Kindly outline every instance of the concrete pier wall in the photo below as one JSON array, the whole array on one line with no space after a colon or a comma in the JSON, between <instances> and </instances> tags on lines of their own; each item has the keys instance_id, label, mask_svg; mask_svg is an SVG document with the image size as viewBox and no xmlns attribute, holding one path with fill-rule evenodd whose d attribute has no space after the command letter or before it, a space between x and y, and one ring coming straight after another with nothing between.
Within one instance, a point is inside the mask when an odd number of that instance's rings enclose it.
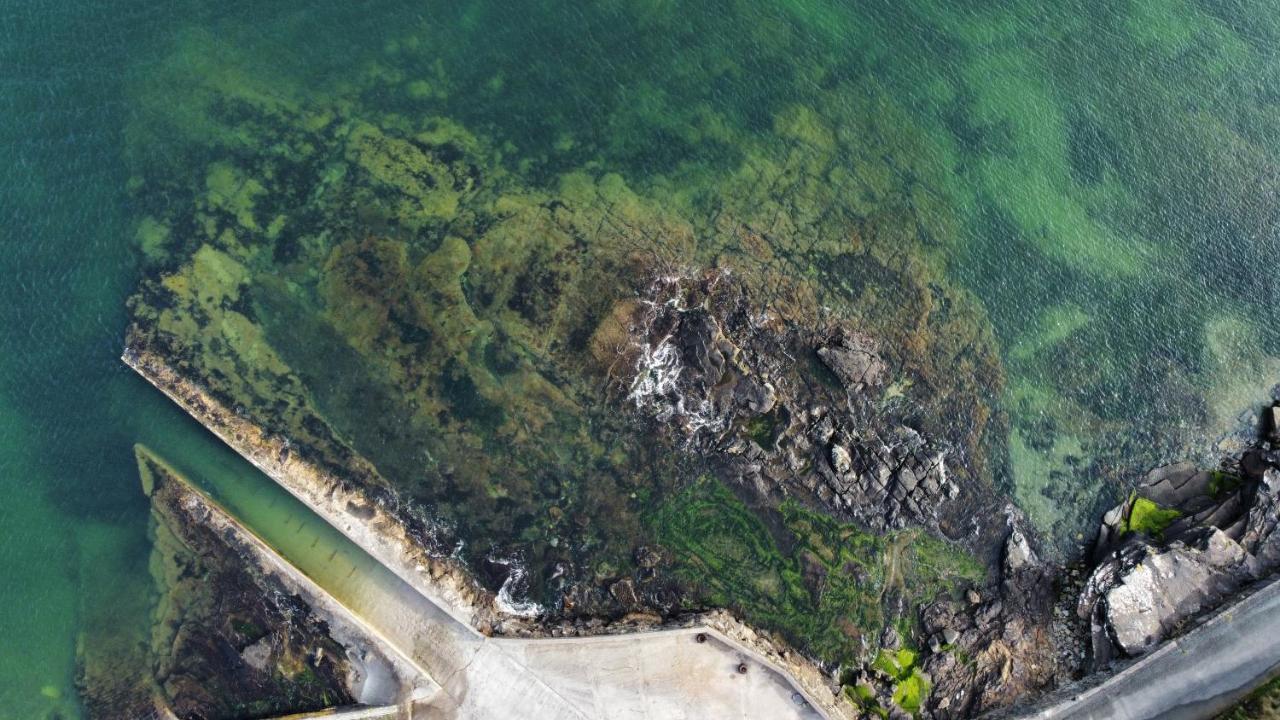
<instances>
[{"instance_id":1,"label":"concrete pier wall","mask_svg":"<svg viewBox=\"0 0 1280 720\"><path fill-rule=\"evenodd\" d=\"M401 587L380 582L352 608L329 598L336 608L358 620L367 632L392 648L401 660L420 672L417 698L406 711L408 717L450 720L520 717L529 720L613 718L714 719L792 718L808 720L854 717L854 707L835 696L828 678L806 658L774 644L725 612L710 613L684 628L559 639L491 638L476 628L509 623L519 628L520 618L504 618L491 597L453 567L427 557L396 518L342 482L289 453L285 439L269 437L166 366L161 358L125 352L124 361L237 451L398 577ZM310 579L224 512L226 526L253 539L267 563L281 566L302 582ZM312 583L312 590L329 594Z\"/></svg>"}]
</instances>

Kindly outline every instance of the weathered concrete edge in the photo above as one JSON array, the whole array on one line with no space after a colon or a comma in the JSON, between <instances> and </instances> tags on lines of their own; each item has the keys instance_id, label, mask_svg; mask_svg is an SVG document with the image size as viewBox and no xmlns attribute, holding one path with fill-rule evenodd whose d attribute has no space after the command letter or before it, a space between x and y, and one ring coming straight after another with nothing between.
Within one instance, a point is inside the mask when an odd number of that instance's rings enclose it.
<instances>
[{"instance_id":1,"label":"weathered concrete edge","mask_svg":"<svg viewBox=\"0 0 1280 720\"><path fill-rule=\"evenodd\" d=\"M360 707L336 708L307 713L294 714L273 718L269 720L309 720L316 719L339 720L378 720L382 718L395 718L402 717L401 710L398 706L383 706L379 707Z\"/></svg>"},{"instance_id":2,"label":"weathered concrete edge","mask_svg":"<svg viewBox=\"0 0 1280 720\"><path fill-rule=\"evenodd\" d=\"M520 645L588 644L613 642L628 636L685 636L705 634L785 679L805 701L824 717L830 717L829 713L797 679L789 667L779 661L776 648L771 646L760 647L760 640L752 629L723 610L717 610L695 615L687 620L692 624L677 626L661 626L655 629L629 632L553 637L528 637L514 638L494 637L489 640L500 646L505 644Z\"/></svg>"},{"instance_id":3,"label":"weathered concrete edge","mask_svg":"<svg viewBox=\"0 0 1280 720\"><path fill-rule=\"evenodd\" d=\"M480 589L461 565L433 558L415 544L401 521L369 499L359 489L346 487L339 479L290 452L285 438L268 436L261 428L230 410L195 383L172 368L163 358L148 350L140 351L126 347L120 359L174 402L198 422L406 582L471 631L483 637L476 623L499 620L520 626L524 619L505 614L497 607L493 595ZM852 720L858 716L856 708L841 698L827 674L808 658L766 637L724 609L698 615L692 620L716 632L722 640L779 672L826 720ZM659 625L639 632L678 631L691 626L688 619L669 628ZM619 632L607 626L592 634L613 637L637 633L636 629ZM512 635L536 640L536 633L527 629ZM369 516L359 518L353 510Z\"/></svg>"},{"instance_id":4,"label":"weathered concrete edge","mask_svg":"<svg viewBox=\"0 0 1280 720\"><path fill-rule=\"evenodd\" d=\"M432 557L416 546L402 522L370 499L359 489L346 487L342 481L291 452L286 438L268 435L261 428L225 407L221 402L168 365L163 358L149 351L139 352L126 348L122 360L216 436L359 546L476 635L475 618L498 612L492 598L468 578L459 564Z\"/></svg>"},{"instance_id":5,"label":"weathered concrete edge","mask_svg":"<svg viewBox=\"0 0 1280 720\"><path fill-rule=\"evenodd\" d=\"M1158 648L1106 676L1099 682L1087 677L1038 699L1028 708L1006 708L982 717L1015 720L1065 720L1070 718L1095 716L1083 713L1088 703L1114 695L1117 687L1145 674L1158 673L1153 668L1171 659L1188 654L1189 645L1238 621L1238 616L1251 614L1267 603L1280 603L1280 577L1257 582L1234 602L1216 609L1203 617L1187 631L1162 643ZM1172 693L1167 694L1168 704L1143 714L1125 714L1116 720L1143 720L1161 718L1202 718L1211 717L1231 707L1271 679L1280 668L1280 651L1271 665L1260 668L1253 675L1239 675L1237 666L1218 663L1207 663L1220 678L1234 677L1239 680L1215 695L1200 699L1192 705L1174 701L1180 698Z\"/></svg>"},{"instance_id":6,"label":"weathered concrete edge","mask_svg":"<svg viewBox=\"0 0 1280 720\"><path fill-rule=\"evenodd\" d=\"M408 686L403 702L411 702L439 691L440 687L417 663L405 655L379 632L365 623L362 619L285 559L249 528L238 521L228 511L144 446L138 445L134 449L151 461L164 466L177 485L175 489L182 501L195 504L207 514L205 524L217 531L229 533L247 550L253 554L259 569L271 575L291 592L304 597L329 625L333 632L343 635L362 635L393 665L398 676ZM397 713L401 711L399 704L390 706L349 708L351 712L376 710ZM317 713L286 716L291 717L318 717L341 709L326 709Z\"/></svg>"}]
</instances>

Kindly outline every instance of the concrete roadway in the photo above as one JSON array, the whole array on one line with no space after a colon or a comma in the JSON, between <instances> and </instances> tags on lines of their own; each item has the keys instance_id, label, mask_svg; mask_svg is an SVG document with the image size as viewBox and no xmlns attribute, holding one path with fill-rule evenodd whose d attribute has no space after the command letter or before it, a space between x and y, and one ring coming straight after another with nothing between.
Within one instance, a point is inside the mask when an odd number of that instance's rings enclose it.
<instances>
[{"instance_id":1,"label":"concrete roadway","mask_svg":"<svg viewBox=\"0 0 1280 720\"><path fill-rule=\"evenodd\" d=\"M407 715L436 720L575 720L633 718L640 720L820 720L825 716L811 705L789 675L747 647L709 627L591 638L532 640L486 638L469 625L460 613L432 593L420 573L407 566L400 548L383 537L346 506L316 489L294 481L281 459L250 450L226 425L206 422L183 393L216 404L193 387L169 387L126 352L124 361L303 503L296 509L281 510L270 524L296 523L287 541L272 548L227 514L232 526L313 587L309 588L345 611L354 622L422 672ZM311 530L299 537L317 515L342 533L333 535Z\"/></svg>"}]
</instances>

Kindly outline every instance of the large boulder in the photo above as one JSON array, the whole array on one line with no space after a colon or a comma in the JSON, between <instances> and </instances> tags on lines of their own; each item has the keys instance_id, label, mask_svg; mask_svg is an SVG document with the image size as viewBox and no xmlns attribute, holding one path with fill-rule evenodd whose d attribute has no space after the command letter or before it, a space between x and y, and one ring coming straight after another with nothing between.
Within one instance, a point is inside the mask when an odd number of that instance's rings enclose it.
<instances>
[{"instance_id":1,"label":"large boulder","mask_svg":"<svg viewBox=\"0 0 1280 720\"><path fill-rule=\"evenodd\" d=\"M865 387L876 385L885 371L885 364L876 351L875 344L870 338L854 333L848 333L816 351L824 364L838 377L845 388L851 392L859 391Z\"/></svg>"},{"instance_id":2,"label":"large boulder","mask_svg":"<svg viewBox=\"0 0 1280 720\"><path fill-rule=\"evenodd\" d=\"M1162 551L1147 545L1115 575L1115 584L1103 594L1102 610L1111 638L1122 652L1131 656L1146 653L1178 626L1205 608L1220 601L1250 579L1250 574L1245 567L1246 552L1218 528L1206 528L1198 537L1176 542Z\"/></svg>"}]
</instances>

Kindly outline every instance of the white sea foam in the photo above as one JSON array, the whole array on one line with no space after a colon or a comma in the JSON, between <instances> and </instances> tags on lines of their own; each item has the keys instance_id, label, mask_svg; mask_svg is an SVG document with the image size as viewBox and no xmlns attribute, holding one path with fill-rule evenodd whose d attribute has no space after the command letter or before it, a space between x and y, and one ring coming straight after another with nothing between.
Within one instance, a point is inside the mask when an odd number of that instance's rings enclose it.
<instances>
[{"instance_id":1,"label":"white sea foam","mask_svg":"<svg viewBox=\"0 0 1280 720\"><path fill-rule=\"evenodd\" d=\"M523 582L527 576L527 570L519 561L513 558L489 558L493 562L504 565L510 568L510 572L502 584L497 594L495 601L498 607L502 612L520 617L532 618L544 613L543 605L530 600L517 600L514 596L514 592Z\"/></svg>"}]
</instances>

